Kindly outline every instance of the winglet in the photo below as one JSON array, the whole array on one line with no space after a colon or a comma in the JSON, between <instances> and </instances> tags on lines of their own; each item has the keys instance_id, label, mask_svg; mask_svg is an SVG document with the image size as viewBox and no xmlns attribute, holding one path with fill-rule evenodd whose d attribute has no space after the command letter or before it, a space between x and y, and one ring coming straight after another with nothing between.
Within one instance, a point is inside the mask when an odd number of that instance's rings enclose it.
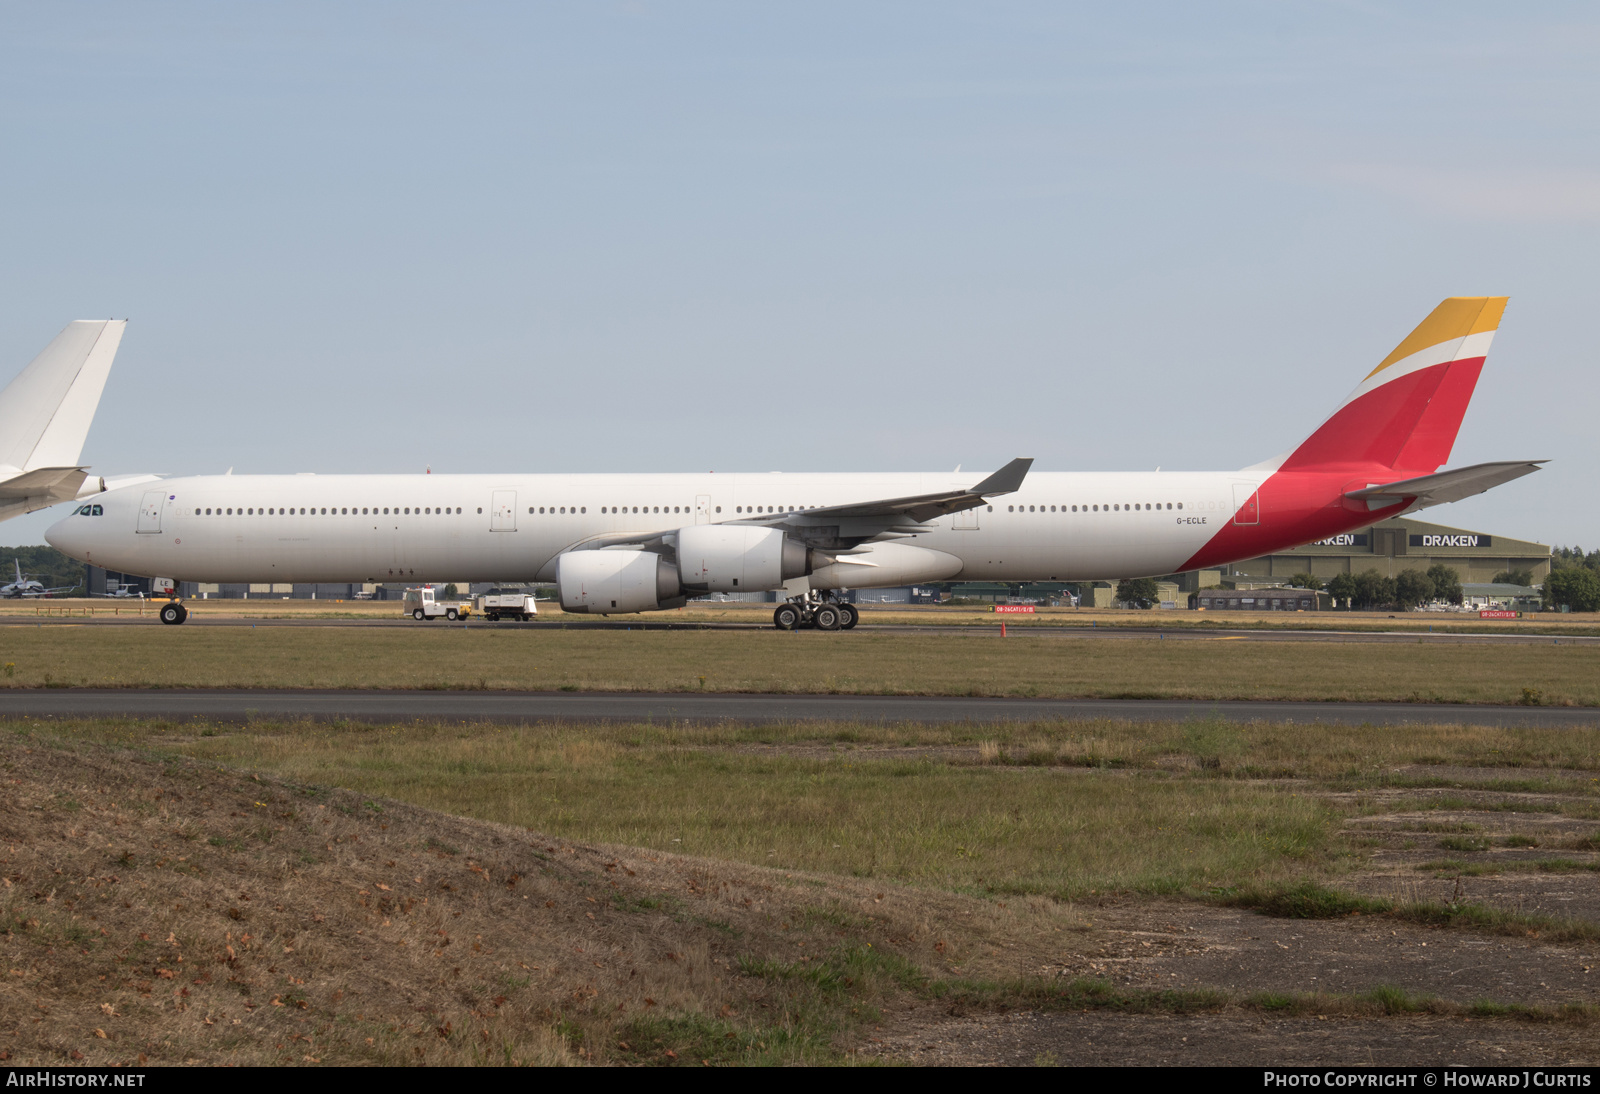
<instances>
[{"instance_id":1,"label":"winglet","mask_svg":"<svg viewBox=\"0 0 1600 1094\"><path fill-rule=\"evenodd\" d=\"M1013 460L972 488L968 493L985 496L1014 492L1020 488L1033 462L1032 457L1020 457Z\"/></svg>"}]
</instances>

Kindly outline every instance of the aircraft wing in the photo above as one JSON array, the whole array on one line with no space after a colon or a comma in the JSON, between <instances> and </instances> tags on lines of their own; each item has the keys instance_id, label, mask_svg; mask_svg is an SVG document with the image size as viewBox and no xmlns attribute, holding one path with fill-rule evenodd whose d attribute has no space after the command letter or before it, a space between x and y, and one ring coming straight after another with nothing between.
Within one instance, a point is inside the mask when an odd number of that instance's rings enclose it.
<instances>
[{"instance_id":1,"label":"aircraft wing","mask_svg":"<svg viewBox=\"0 0 1600 1094\"><path fill-rule=\"evenodd\" d=\"M1456 501L1482 493L1494 487L1539 470L1545 460L1487 463L1346 492L1344 497L1367 502L1370 508L1382 508L1392 505L1405 498L1414 498L1412 509L1418 509Z\"/></svg>"},{"instance_id":2,"label":"aircraft wing","mask_svg":"<svg viewBox=\"0 0 1600 1094\"><path fill-rule=\"evenodd\" d=\"M832 519L889 518L894 522L923 522L944 515L974 508L985 503L988 497L1013 492L1019 489L1033 462L1033 458L1017 458L972 487L936 493L878 500L804 510L803 515L807 523L827 523ZM758 520L753 523L786 523L793 514L775 514L771 520Z\"/></svg>"},{"instance_id":3,"label":"aircraft wing","mask_svg":"<svg viewBox=\"0 0 1600 1094\"><path fill-rule=\"evenodd\" d=\"M851 502L847 505L827 505L794 513L774 513L769 517L729 521L735 525L791 525L799 521L808 525L824 525L841 521L885 521L885 526L916 523L968 509L976 509L996 494L1009 494L1020 488L1034 462L1033 456L1020 456L977 485L935 494L914 494L908 497L881 497L875 501Z\"/></svg>"},{"instance_id":4,"label":"aircraft wing","mask_svg":"<svg viewBox=\"0 0 1600 1094\"><path fill-rule=\"evenodd\" d=\"M783 527L807 543L831 551L846 551L870 539L893 539L929 530L920 523L937 517L978 507L991 497L1019 489L1034 459L1017 458L972 487L928 494L875 500L732 520L722 523ZM669 532L654 531L641 533L618 532L595 535L573 543L560 552L628 547L667 553L675 549ZM535 577L539 581L554 579L554 557Z\"/></svg>"}]
</instances>

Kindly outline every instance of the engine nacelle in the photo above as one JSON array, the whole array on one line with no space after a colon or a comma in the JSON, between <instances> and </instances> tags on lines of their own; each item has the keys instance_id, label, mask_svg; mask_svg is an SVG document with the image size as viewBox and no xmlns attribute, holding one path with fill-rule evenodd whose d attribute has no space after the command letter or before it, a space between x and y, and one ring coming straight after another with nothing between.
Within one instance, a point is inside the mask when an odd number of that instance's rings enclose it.
<instances>
[{"instance_id":1,"label":"engine nacelle","mask_svg":"<svg viewBox=\"0 0 1600 1094\"><path fill-rule=\"evenodd\" d=\"M808 550L802 543L786 538L780 529L738 525L698 525L681 528L676 533L678 575L685 590L731 592L777 588L790 579L809 573Z\"/></svg>"},{"instance_id":2,"label":"engine nacelle","mask_svg":"<svg viewBox=\"0 0 1600 1094\"><path fill-rule=\"evenodd\" d=\"M811 589L825 589L884 587L945 580L960 573L965 565L959 557L941 551L902 543L872 543L857 553L841 556L831 563L816 567L810 575Z\"/></svg>"},{"instance_id":3,"label":"engine nacelle","mask_svg":"<svg viewBox=\"0 0 1600 1094\"><path fill-rule=\"evenodd\" d=\"M676 568L655 553L629 549L575 551L563 554L557 559L556 580L562 609L567 612L600 614L641 612L681 606L684 602Z\"/></svg>"}]
</instances>

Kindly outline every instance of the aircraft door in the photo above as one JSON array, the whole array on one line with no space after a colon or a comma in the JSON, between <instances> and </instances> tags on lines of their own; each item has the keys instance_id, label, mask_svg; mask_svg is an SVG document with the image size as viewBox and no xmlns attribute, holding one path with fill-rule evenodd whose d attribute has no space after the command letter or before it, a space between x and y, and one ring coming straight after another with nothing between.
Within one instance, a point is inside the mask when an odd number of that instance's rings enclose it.
<instances>
[{"instance_id":1,"label":"aircraft door","mask_svg":"<svg viewBox=\"0 0 1600 1094\"><path fill-rule=\"evenodd\" d=\"M979 530L979 512L983 507L979 506L954 513L952 517L952 530Z\"/></svg>"},{"instance_id":2,"label":"aircraft door","mask_svg":"<svg viewBox=\"0 0 1600 1094\"><path fill-rule=\"evenodd\" d=\"M490 530L495 532L516 531L516 490L495 490L492 495L491 522Z\"/></svg>"},{"instance_id":3,"label":"aircraft door","mask_svg":"<svg viewBox=\"0 0 1600 1094\"><path fill-rule=\"evenodd\" d=\"M695 514L696 524L704 524L711 523L711 497L707 495L699 495L696 497Z\"/></svg>"},{"instance_id":4,"label":"aircraft door","mask_svg":"<svg viewBox=\"0 0 1600 1094\"><path fill-rule=\"evenodd\" d=\"M1259 501L1255 484L1235 483L1233 487L1235 511L1234 521L1235 525L1259 525Z\"/></svg>"},{"instance_id":5,"label":"aircraft door","mask_svg":"<svg viewBox=\"0 0 1600 1094\"><path fill-rule=\"evenodd\" d=\"M165 490L145 491L142 500L137 523L137 532L143 534L160 533L162 512L166 499Z\"/></svg>"}]
</instances>

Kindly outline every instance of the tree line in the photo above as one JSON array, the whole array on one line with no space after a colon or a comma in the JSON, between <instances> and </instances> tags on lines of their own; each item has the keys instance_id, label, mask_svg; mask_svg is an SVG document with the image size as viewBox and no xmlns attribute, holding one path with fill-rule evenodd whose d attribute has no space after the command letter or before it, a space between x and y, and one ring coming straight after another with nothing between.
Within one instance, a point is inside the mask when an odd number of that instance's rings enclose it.
<instances>
[{"instance_id":1,"label":"tree line","mask_svg":"<svg viewBox=\"0 0 1600 1094\"><path fill-rule=\"evenodd\" d=\"M1581 546L1557 547L1552 550L1551 572L1544 582L1543 589L1545 606L1549 609L1565 608L1570 611L1600 611L1600 550L1585 553Z\"/></svg>"},{"instance_id":2,"label":"tree line","mask_svg":"<svg viewBox=\"0 0 1600 1094\"><path fill-rule=\"evenodd\" d=\"M1465 601L1458 570L1437 562L1427 570L1408 569L1391 578L1374 568L1358 574L1341 573L1334 576L1325 585L1310 574L1296 575L1290 582L1304 587L1325 589L1336 607L1342 602L1349 608L1369 610L1387 608L1409 610L1426 603L1441 601L1460 606Z\"/></svg>"},{"instance_id":3,"label":"tree line","mask_svg":"<svg viewBox=\"0 0 1600 1094\"><path fill-rule=\"evenodd\" d=\"M50 588L77 586L81 595L85 588L87 573L85 564L72 559L53 547L40 546L0 547L0 585L10 584L15 578L14 559L19 564L23 573Z\"/></svg>"}]
</instances>

